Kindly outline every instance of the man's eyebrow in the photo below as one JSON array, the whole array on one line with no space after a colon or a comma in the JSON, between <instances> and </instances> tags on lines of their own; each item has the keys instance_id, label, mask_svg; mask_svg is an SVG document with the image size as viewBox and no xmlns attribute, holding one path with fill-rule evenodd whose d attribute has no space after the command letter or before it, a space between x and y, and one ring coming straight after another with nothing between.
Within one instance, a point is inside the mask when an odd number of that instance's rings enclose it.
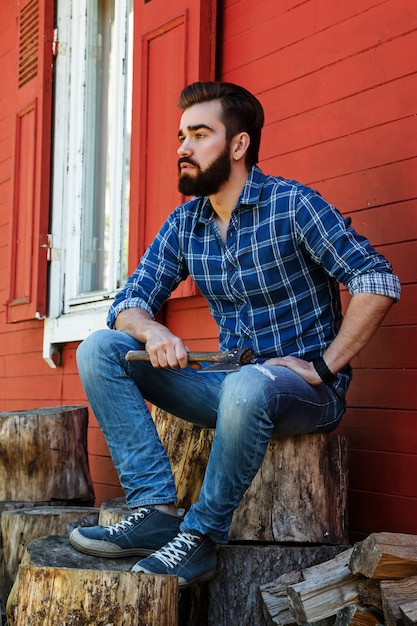
<instances>
[{"instance_id":1,"label":"man's eyebrow","mask_svg":"<svg viewBox=\"0 0 417 626\"><path fill-rule=\"evenodd\" d=\"M202 129L206 129L212 132L215 130L213 128L203 123L199 124L193 125L187 126L187 130L190 132L195 132ZM184 133L182 129L179 129L178 133L178 137L183 137Z\"/></svg>"}]
</instances>

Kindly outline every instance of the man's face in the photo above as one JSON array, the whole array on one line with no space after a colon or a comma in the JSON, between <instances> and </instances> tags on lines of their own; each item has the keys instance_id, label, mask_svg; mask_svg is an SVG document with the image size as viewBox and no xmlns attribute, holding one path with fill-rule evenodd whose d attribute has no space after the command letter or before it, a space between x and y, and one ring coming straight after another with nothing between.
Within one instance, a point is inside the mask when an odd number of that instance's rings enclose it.
<instances>
[{"instance_id":1,"label":"man's face","mask_svg":"<svg viewBox=\"0 0 417 626\"><path fill-rule=\"evenodd\" d=\"M231 169L230 146L226 139L226 129L219 117L220 107L219 101L211 101L194 105L185 111L181 117L180 128L178 135L181 144L178 150L179 157L178 164L179 179L178 188L180 192L188 196L194 195L198 196L215 195L229 179Z\"/></svg>"}]
</instances>

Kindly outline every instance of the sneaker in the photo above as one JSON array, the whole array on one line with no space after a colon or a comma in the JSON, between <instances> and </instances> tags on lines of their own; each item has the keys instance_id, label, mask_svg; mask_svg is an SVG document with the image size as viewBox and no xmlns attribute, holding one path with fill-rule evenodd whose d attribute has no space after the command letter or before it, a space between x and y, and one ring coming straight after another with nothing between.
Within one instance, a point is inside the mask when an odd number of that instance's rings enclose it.
<instances>
[{"instance_id":1,"label":"sneaker","mask_svg":"<svg viewBox=\"0 0 417 626\"><path fill-rule=\"evenodd\" d=\"M112 526L104 526L82 527L74 529L69 536L71 544L78 550L83 553L96 556L114 558L135 555L147 556L175 537L179 530L181 518L164 513L152 506L147 506L139 509L123 520Z\"/></svg>"},{"instance_id":2,"label":"sneaker","mask_svg":"<svg viewBox=\"0 0 417 626\"><path fill-rule=\"evenodd\" d=\"M152 574L168 574L178 576L179 589L183 589L194 583L210 580L215 575L216 567L216 551L215 544L207 537L181 531L173 540L153 554L135 564L131 571Z\"/></svg>"}]
</instances>

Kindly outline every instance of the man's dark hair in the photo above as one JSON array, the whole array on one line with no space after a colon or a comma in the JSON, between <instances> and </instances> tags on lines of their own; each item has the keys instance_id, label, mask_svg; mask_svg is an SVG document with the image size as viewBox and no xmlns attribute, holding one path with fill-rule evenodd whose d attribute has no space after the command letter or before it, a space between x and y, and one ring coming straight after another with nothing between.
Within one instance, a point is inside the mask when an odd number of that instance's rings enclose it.
<instances>
[{"instance_id":1,"label":"man's dark hair","mask_svg":"<svg viewBox=\"0 0 417 626\"><path fill-rule=\"evenodd\" d=\"M228 143L238 132L247 132L250 138L250 144L246 154L245 163L248 168L257 163L258 159L262 128L264 123L264 112L261 104L256 97L243 87L228 82L195 82L184 88L180 95L179 102L179 109L185 110L196 104L208 101L219 100L221 104L221 113L220 118L226 129L226 139Z\"/></svg>"}]
</instances>

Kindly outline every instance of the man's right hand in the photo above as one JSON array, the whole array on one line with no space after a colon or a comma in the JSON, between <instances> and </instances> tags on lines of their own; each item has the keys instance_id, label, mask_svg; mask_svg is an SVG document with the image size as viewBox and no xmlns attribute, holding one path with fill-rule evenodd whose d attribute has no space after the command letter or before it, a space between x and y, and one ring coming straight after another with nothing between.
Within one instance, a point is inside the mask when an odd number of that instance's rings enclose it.
<instances>
[{"instance_id":1,"label":"man's right hand","mask_svg":"<svg viewBox=\"0 0 417 626\"><path fill-rule=\"evenodd\" d=\"M128 334L143 344L149 355L151 364L156 368L161 367L163 368L170 367L174 369L185 368L188 366L188 361L187 348L182 339L175 335L165 326L156 321L143 309L131 308L120 312L116 320L115 326L117 330Z\"/></svg>"}]
</instances>

